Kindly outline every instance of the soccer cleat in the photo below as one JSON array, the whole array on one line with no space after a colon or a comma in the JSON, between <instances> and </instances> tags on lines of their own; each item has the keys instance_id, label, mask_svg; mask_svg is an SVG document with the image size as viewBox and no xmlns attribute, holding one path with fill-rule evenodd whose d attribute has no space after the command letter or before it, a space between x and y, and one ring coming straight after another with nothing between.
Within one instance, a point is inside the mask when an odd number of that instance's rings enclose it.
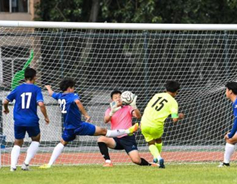
<instances>
[{"instance_id":1,"label":"soccer cleat","mask_svg":"<svg viewBox=\"0 0 237 184\"><path fill-rule=\"evenodd\" d=\"M228 163L223 163L225 162L221 163L220 164L218 167L220 168L223 167L229 167L231 165Z\"/></svg>"},{"instance_id":2,"label":"soccer cleat","mask_svg":"<svg viewBox=\"0 0 237 184\"><path fill-rule=\"evenodd\" d=\"M29 168L29 164L27 164L23 163L22 167L20 168L25 171L29 171L30 169Z\"/></svg>"},{"instance_id":3,"label":"soccer cleat","mask_svg":"<svg viewBox=\"0 0 237 184\"><path fill-rule=\"evenodd\" d=\"M10 168L11 173L12 172L15 172L16 170L16 168Z\"/></svg>"},{"instance_id":4,"label":"soccer cleat","mask_svg":"<svg viewBox=\"0 0 237 184\"><path fill-rule=\"evenodd\" d=\"M138 123L135 124L129 128L129 135L130 135L137 131L139 127Z\"/></svg>"},{"instance_id":5,"label":"soccer cleat","mask_svg":"<svg viewBox=\"0 0 237 184\"><path fill-rule=\"evenodd\" d=\"M51 168L51 166L47 164L45 164L39 167L41 169L47 169Z\"/></svg>"},{"instance_id":6,"label":"soccer cleat","mask_svg":"<svg viewBox=\"0 0 237 184\"><path fill-rule=\"evenodd\" d=\"M113 164L111 163L106 163L102 166L105 167L113 167Z\"/></svg>"},{"instance_id":7,"label":"soccer cleat","mask_svg":"<svg viewBox=\"0 0 237 184\"><path fill-rule=\"evenodd\" d=\"M158 164L159 164L159 168L163 168L164 170L165 166L164 163L164 159L160 158L162 159L159 159Z\"/></svg>"},{"instance_id":8,"label":"soccer cleat","mask_svg":"<svg viewBox=\"0 0 237 184\"><path fill-rule=\"evenodd\" d=\"M153 161L154 163L158 163L158 159L156 158L154 158Z\"/></svg>"}]
</instances>

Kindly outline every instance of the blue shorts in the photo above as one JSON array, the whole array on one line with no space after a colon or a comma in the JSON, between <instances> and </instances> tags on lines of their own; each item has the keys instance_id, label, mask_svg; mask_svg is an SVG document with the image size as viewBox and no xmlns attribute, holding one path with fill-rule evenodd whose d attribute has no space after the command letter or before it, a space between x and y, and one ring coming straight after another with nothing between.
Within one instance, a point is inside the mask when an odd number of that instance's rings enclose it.
<instances>
[{"instance_id":1,"label":"blue shorts","mask_svg":"<svg viewBox=\"0 0 237 184\"><path fill-rule=\"evenodd\" d=\"M119 138L115 137L117 138L112 138L115 140L116 144L115 148L114 149L118 150L122 150L124 149L127 153L127 155L130 151L137 150L138 150L137 145L135 138L135 135L131 136L126 136Z\"/></svg>"},{"instance_id":2,"label":"blue shorts","mask_svg":"<svg viewBox=\"0 0 237 184\"><path fill-rule=\"evenodd\" d=\"M25 133L27 132L29 136L29 137L33 137L37 136L40 132L39 124L35 126L20 126L14 125L14 133L15 139L24 139L25 137Z\"/></svg>"},{"instance_id":3,"label":"blue shorts","mask_svg":"<svg viewBox=\"0 0 237 184\"><path fill-rule=\"evenodd\" d=\"M62 139L67 142L73 141L76 137L76 135L89 135L91 136L95 134L96 127L95 126L95 125L85 122L82 122L78 128L74 129L64 129L62 136Z\"/></svg>"}]
</instances>

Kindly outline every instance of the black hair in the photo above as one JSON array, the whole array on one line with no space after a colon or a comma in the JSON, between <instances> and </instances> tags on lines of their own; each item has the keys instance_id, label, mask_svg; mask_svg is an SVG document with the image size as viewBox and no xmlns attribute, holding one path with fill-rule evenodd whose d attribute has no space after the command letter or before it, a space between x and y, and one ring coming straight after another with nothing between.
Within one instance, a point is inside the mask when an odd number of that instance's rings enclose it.
<instances>
[{"instance_id":1,"label":"black hair","mask_svg":"<svg viewBox=\"0 0 237 184\"><path fill-rule=\"evenodd\" d=\"M24 74L25 80L29 80L32 81L36 75L36 70L35 70L32 68L28 67L27 69L26 67Z\"/></svg>"},{"instance_id":2,"label":"black hair","mask_svg":"<svg viewBox=\"0 0 237 184\"><path fill-rule=\"evenodd\" d=\"M180 88L180 84L178 82L174 81L167 81L165 85L166 91L174 93L178 91Z\"/></svg>"},{"instance_id":3,"label":"black hair","mask_svg":"<svg viewBox=\"0 0 237 184\"><path fill-rule=\"evenodd\" d=\"M121 96L122 92L119 90L116 89L112 91L110 97L111 95L111 99L112 99L114 94L120 94Z\"/></svg>"},{"instance_id":4,"label":"black hair","mask_svg":"<svg viewBox=\"0 0 237 184\"><path fill-rule=\"evenodd\" d=\"M61 81L59 86L62 91L64 92L65 91L70 87L71 88L75 86L75 81L74 80L70 78L67 78Z\"/></svg>"},{"instance_id":5,"label":"black hair","mask_svg":"<svg viewBox=\"0 0 237 184\"><path fill-rule=\"evenodd\" d=\"M224 86L230 90L232 90L232 91L236 96L237 94L237 82L229 82Z\"/></svg>"}]
</instances>

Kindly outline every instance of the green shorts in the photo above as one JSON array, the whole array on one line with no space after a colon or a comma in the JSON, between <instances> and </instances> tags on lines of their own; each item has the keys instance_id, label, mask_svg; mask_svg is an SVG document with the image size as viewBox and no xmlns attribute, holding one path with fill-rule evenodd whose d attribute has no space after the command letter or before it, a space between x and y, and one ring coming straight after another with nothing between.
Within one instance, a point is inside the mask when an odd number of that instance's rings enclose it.
<instances>
[{"instance_id":1,"label":"green shorts","mask_svg":"<svg viewBox=\"0 0 237 184\"><path fill-rule=\"evenodd\" d=\"M141 131L142 133L145 138L146 142L149 142L155 139L161 138L163 134L164 130L164 126L163 125L159 125L159 124L152 127L141 124Z\"/></svg>"}]
</instances>

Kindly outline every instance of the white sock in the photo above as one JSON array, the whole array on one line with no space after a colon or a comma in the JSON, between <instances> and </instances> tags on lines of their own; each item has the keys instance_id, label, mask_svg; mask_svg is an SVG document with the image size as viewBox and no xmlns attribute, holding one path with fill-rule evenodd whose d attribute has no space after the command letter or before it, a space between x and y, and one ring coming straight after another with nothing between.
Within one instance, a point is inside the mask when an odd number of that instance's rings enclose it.
<instances>
[{"instance_id":1,"label":"white sock","mask_svg":"<svg viewBox=\"0 0 237 184\"><path fill-rule=\"evenodd\" d=\"M24 163L27 165L29 164L31 160L35 155L37 153L39 146L39 142L35 141L32 141L27 151L27 155Z\"/></svg>"},{"instance_id":2,"label":"white sock","mask_svg":"<svg viewBox=\"0 0 237 184\"><path fill-rule=\"evenodd\" d=\"M129 130L119 129L121 130L107 130L106 137L115 137L127 134L129 133Z\"/></svg>"},{"instance_id":3,"label":"white sock","mask_svg":"<svg viewBox=\"0 0 237 184\"><path fill-rule=\"evenodd\" d=\"M55 147L49 162L49 163L47 164L51 166L55 161L61 153L63 151L64 147L65 146L61 143L57 143L59 144Z\"/></svg>"},{"instance_id":4,"label":"white sock","mask_svg":"<svg viewBox=\"0 0 237 184\"><path fill-rule=\"evenodd\" d=\"M231 144L227 143L226 142L224 157L224 163L230 163L230 161L231 157L234 152L234 148L235 146Z\"/></svg>"},{"instance_id":5,"label":"white sock","mask_svg":"<svg viewBox=\"0 0 237 184\"><path fill-rule=\"evenodd\" d=\"M106 163L111 163L111 160L105 160Z\"/></svg>"},{"instance_id":6,"label":"white sock","mask_svg":"<svg viewBox=\"0 0 237 184\"><path fill-rule=\"evenodd\" d=\"M21 150L20 146L16 145L14 145L13 149L12 147L11 156L11 168L16 168L16 167L20 153L20 148Z\"/></svg>"},{"instance_id":7,"label":"white sock","mask_svg":"<svg viewBox=\"0 0 237 184\"><path fill-rule=\"evenodd\" d=\"M159 155L158 158L157 156L158 161L163 158Z\"/></svg>"}]
</instances>

